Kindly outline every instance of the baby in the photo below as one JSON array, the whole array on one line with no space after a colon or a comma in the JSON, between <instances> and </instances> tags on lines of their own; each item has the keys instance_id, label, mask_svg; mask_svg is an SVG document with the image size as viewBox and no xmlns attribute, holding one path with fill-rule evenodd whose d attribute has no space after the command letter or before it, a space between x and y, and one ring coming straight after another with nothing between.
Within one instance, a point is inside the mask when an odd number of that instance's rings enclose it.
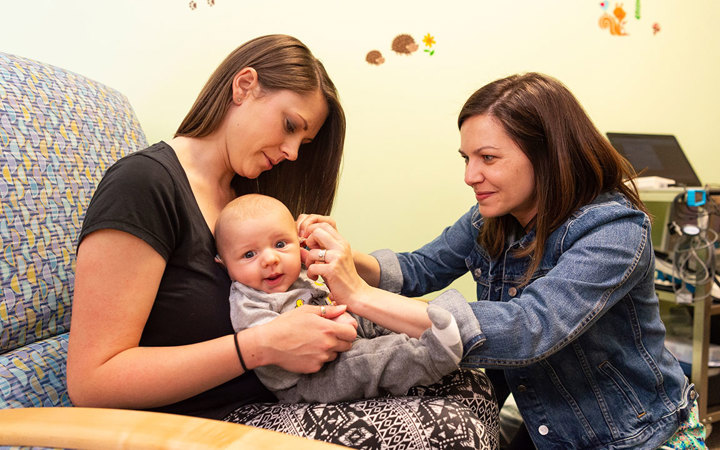
<instances>
[{"instance_id":1,"label":"baby","mask_svg":"<svg viewBox=\"0 0 720 450\"><path fill-rule=\"evenodd\" d=\"M440 307L429 305L427 311L433 326L418 339L392 332L358 316L346 313L333 320L348 322L358 329L358 337L349 351L339 354L336 360L328 363L318 372L310 374L293 373L276 366L259 367L254 370L260 380L283 402L318 402L325 403L381 396L386 394L404 395L412 386L434 384L443 376L457 369L462 355L462 345L459 330L452 315ZM309 280L302 269L299 240L293 216L283 203L271 197L250 193L235 199L224 208L217 221L215 231L218 258L225 266L233 282L230 294L231 321L236 332L271 320L284 312L305 304L330 305L329 292L323 283Z\"/></svg>"}]
</instances>

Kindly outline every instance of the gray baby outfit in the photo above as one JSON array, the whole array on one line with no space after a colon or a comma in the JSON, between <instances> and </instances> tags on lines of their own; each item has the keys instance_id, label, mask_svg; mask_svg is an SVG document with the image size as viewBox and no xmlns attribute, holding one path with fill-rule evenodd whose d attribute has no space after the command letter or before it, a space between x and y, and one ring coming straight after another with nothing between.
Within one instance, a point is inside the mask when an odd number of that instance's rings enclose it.
<instances>
[{"instance_id":1,"label":"gray baby outfit","mask_svg":"<svg viewBox=\"0 0 720 450\"><path fill-rule=\"evenodd\" d=\"M463 354L461 341L451 347L454 356L440 342L429 328L418 340L404 334L394 333L377 325L370 321L353 314L358 323L358 337L353 343L352 349L339 354L337 359L324 365L320 371L312 374L300 374L287 371L277 366L263 366L253 370L267 388L274 392L279 400L286 403L307 402L327 403L388 395L404 395L411 386L434 384L443 376L458 369L457 362ZM303 273L287 292L270 294L249 287L237 282L233 282L230 295L230 307L232 324L236 332L254 326L268 322L280 314L303 304L318 305L329 305L327 288L321 283L310 280ZM450 312L430 304L427 311L435 327L445 328L451 319Z\"/></svg>"}]
</instances>

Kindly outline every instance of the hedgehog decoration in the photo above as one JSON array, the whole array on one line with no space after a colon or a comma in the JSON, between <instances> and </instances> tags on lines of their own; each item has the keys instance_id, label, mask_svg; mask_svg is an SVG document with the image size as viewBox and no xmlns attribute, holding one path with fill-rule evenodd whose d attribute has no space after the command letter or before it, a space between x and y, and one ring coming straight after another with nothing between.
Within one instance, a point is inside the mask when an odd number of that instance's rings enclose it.
<instances>
[{"instance_id":1,"label":"hedgehog decoration","mask_svg":"<svg viewBox=\"0 0 720 450\"><path fill-rule=\"evenodd\" d=\"M414 52L418 50L419 46L418 45L413 38L413 37L407 34L401 34L394 38L391 45L392 50L399 54L409 55Z\"/></svg>"},{"instance_id":2,"label":"hedgehog decoration","mask_svg":"<svg viewBox=\"0 0 720 450\"><path fill-rule=\"evenodd\" d=\"M366 61L370 64L376 65L380 65L384 63L385 61L384 57L383 57L381 52L377 50L371 50L366 56Z\"/></svg>"}]
</instances>

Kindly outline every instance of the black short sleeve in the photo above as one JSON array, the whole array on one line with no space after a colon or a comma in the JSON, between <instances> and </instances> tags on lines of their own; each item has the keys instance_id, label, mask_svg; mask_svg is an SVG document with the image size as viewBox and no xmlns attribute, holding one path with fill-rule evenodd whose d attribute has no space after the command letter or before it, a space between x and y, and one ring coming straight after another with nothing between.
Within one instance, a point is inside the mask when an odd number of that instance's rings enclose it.
<instances>
[{"instance_id":1,"label":"black short sleeve","mask_svg":"<svg viewBox=\"0 0 720 450\"><path fill-rule=\"evenodd\" d=\"M128 232L148 243L167 261L175 245L175 238L178 232L177 195L174 181L171 174L159 161L146 153L138 152L122 159L111 167L100 182L88 208L80 237L80 242L88 234L101 229L114 229Z\"/></svg>"}]
</instances>

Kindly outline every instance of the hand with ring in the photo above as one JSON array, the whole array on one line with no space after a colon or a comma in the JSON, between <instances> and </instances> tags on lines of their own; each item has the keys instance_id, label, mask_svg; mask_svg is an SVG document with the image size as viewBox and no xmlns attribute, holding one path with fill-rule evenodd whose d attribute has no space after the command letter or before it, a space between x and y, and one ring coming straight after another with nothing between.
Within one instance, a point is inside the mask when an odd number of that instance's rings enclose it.
<instances>
[{"instance_id":1,"label":"hand with ring","mask_svg":"<svg viewBox=\"0 0 720 450\"><path fill-rule=\"evenodd\" d=\"M358 329L358 323L356 319L352 316L346 312L329 320L333 320L334 322L351 325L354 329ZM327 313L326 306L321 304L320 309L320 316L325 318Z\"/></svg>"},{"instance_id":2,"label":"hand with ring","mask_svg":"<svg viewBox=\"0 0 720 450\"><path fill-rule=\"evenodd\" d=\"M313 223L313 230L304 242L310 250L301 250L302 258L307 270L307 276L315 280L320 275L331 291L333 300L340 304L346 304L352 312L355 297L360 299L363 292L371 287L358 275L353 258L351 247L331 224L324 222Z\"/></svg>"}]
</instances>

